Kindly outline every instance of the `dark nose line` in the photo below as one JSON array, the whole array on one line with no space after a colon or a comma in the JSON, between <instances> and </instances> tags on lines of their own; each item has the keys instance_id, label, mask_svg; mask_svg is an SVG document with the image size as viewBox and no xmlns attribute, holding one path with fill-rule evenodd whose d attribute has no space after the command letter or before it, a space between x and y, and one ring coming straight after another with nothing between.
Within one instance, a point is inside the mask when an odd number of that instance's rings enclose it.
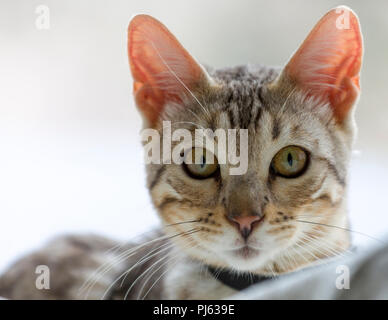
<instances>
[{"instance_id":1,"label":"dark nose line","mask_svg":"<svg viewBox=\"0 0 388 320\"><path fill-rule=\"evenodd\" d=\"M244 229L240 229L240 232L243 238L246 240L252 232L252 229L254 228L242 228Z\"/></svg>"}]
</instances>

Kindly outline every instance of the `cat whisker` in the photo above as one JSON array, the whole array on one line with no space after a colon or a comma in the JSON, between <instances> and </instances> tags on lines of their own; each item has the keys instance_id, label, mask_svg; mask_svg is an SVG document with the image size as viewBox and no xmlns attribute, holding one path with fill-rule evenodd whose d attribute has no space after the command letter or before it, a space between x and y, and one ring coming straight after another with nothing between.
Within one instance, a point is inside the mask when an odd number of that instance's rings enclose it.
<instances>
[{"instance_id":1,"label":"cat whisker","mask_svg":"<svg viewBox=\"0 0 388 320\"><path fill-rule=\"evenodd\" d=\"M152 250L142 257L131 267L122 274L125 275L122 281L121 280L120 288L122 287L129 273L136 267L146 262L156 255L167 250L168 250L173 247L173 244L171 243L166 243Z\"/></svg>"},{"instance_id":2,"label":"cat whisker","mask_svg":"<svg viewBox=\"0 0 388 320\"><path fill-rule=\"evenodd\" d=\"M301 244L305 244L305 240L304 242L301 238L299 241L294 243L297 247L306 252L316 260L318 260L316 261L322 260L317 256L310 250L302 245ZM299 242L301 242L301 243L300 245Z\"/></svg>"},{"instance_id":3,"label":"cat whisker","mask_svg":"<svg viewBox=\"0 0 388 320\"><path fill-rule=\"evenodd\" d=\"M162 273L154 282L150 287L145 293L141 299L142 300L144 300L149 293L163 276L172 269L166 268L166 270L162 272ZM160 267L156 270L156 271L160 269L162 267L172 262L173 260L173 258L177 258L173 266L170 267L172 267L176 265L177 263L183 259L182 256L179 260L179 255L177 255L167 261ZM142 287L137 298L137 300L140 300L140 295L143 291L144 290L144 286L142 286ZM153 275L155 273L153 273L145 283L146 284Z\"/></svg>"},{"instance_id":4,"label":"cat whisker","mask_svg":"<svg viewBox=\"0 0 388 320\"><path fill-rule=\"evenodd\" d=\"M328 234L327 230L325 233L323 230L314 230L314 235L309 232L303 231L303 233L314 241L319 242L323 242L330 246L334 249L334 248L338 248L335 250L338 251L348 254L353 254L353 252L340 246L335 240L331 239L327 239L326 237ZM315 233L318 233L318 236L315 235Z\"/></svg>"},{"instance_id":5,"label":"cat whisker","mask_svg":"<svg viewBox=\"0 0 388 320\"><path fill-rule=\"evenodd\" d=\"M141 235L137 235L129 240L122 242L121 242L117 244L111 248L105 251L104 254L108 254L117 252L119 249L123 247L129 243L135 243L139 240L143 240L146 235L151 233L155 233L155 231L156 230L152 229L142 233Z\"/></svg>"},{"instance_id":6,"label":"cat whisker","mask_svg":"<svg viewBox=\"0 0 388 320\"><path fill-rule=\"evenodd\" d=\"M172 123L173 125L178 124L189 124L193 125L198 128L202 129L206 130L205 129L202 125L189 121L177 121L179 122L174 122Z\"/></svg>"},{"instance_id":7,"label":"cat whisker","mask_svg":"<svg viewBox=\"0 0 388 320\"><path fill-rule=\"evenodd\" d=\"M115 266L124 261L135 254L141 249L153 243L166 240L167 241L173 238L181 235L187 232L194 230L193 228L192 230L181 232L177 234L173 235L165 235L160 237L144 243L134 248L131 248L125 251L113 259L113 261L109 261L105 263L96 270L86 281L79 291L81 292L87 290L85 297L86 300L91 290L98 281L108 272ZM91 281L94 277L95 279Z\"/></svg>"},{"instance_id":8,"label":"cat whisker","mask_svg":"<svg viewBox=\"0 0 388 320\"><path fill-rule=\"evenodd\" d=\"M296 243L292 246L287 249L289 249L293 250L296 254L298 256L304 260L307 264L311 264L309 263L313 262L306 258L305 253L307 253L318 261L319 261L323 260L319 258L314 254L307 248L303 247L303 245L307 245L306 242L307 238L305 240L303 236L301 240L300 238L297 243ZM323 246L321 242L320 242L316 244L319 246L317 247L316 247L312 245L309 246L310 248L315 249L321 254L329 257L326 252L322 252L321 247ZM294 266L298 267L301 263L296 262L293 256L292 255L291 256L287 250L284 254L288 255L290 257L294 260ZM301 252L295 247L297 247L301 250L303 250L303 252Z\"/></svg>"},{"instance_id":9,"label":"cat whisker","mask_svg":"<svg viewBox=\"0 0 388 320\"><path fill-rule=\"evenodd\" d=\"M224 268L220 267L216 267L215 270L214 276L216 280L217 278L218 280L218 278L220 274Z\"/></svg>"},{"instance_id":10,"label":"cat whisker","mask_svg":"<svg viewBox=\"0 0 388 320\"><path fill-rule=\"evenodd\" d=\"M141 299L142 300L144 300L149 293L163 276L168 272L170 271L172 267L173 267L179 262L183 259L183 257L179 257L179 255L178 255L174 257L179 259L176 259L175 263L172 265L170 269L168 268L166 268L166 269L154 282L143 296ZM166 263L171 263L172 258L171 260Z\"/></svg>"},{"instance_id":11,"label":"cat whisker","mask_svg":"<svg viewBox=\"0 0 388 320\"><path fill-rule=\"evenodd\" d=\"M318 246L334 255L339 256L343 256L351 252L338 246L338 244L328 241L324 238L323 237L319 238L314 237L304 232L304 238L312 242L313 245L317 244Z\"/></svg>"},{"instance_id":12,"label":"cat whisker","mask_svg":"<svg viewBox=\"0 0 388 320\"><path fill-rule=\"evenodd\" d=\"M142 264L148 261L158 254L162 252L170 250L174 245L173 243L168 243L162 245L148 253L140 259L133 265L128 269L125 271L111 283L102 296L101 299L104 299L107 294L120 279L124 276L124 278L121 283L121 287L125 281L126 278L131 271ZM193 229L176 234L167 238L167 240L169 240L175 237L189 235L200 230L193 228L195 229ZM163 247L162 249L160 248Z\"/></svg>"},{"instance_id":13,"label":"cat whisker","mask_svg":"<svg viewBox=\"0 0 388 320\"><path fill-rule=\"evenodd\" d=\"M128 288L124 297L123 300L127 300L127 298L131 290L139 280L155 267L158 264L169 257L169 251L166 255L159 259L155 262L149 267L142 272L132 283L130 287ZM130 270L128 270L127 272L127 276L129 274ZM163 264L160 265L163 266Z\"/></svg>"},{"instance_id":14,"label":"cat whisker","mask_svg":"<svg viewBox=\"0 0 388 320\"><path fill-rule=\"evenodd\" d=\"M318 261L328 264L330 262L324 260L327 258L340 257L344 257L347 252L341 248L340 250L333 249L333 245L328 242L324 243L323 239L313 238L304 232L305 236L303 236L299 239L300 247L297 242L295 244L306 251ZM322 256L322 258L317 257L314 252ZM306 245L308 248L305 248ZM307 249L309 248L312 250Z\"/></svg>"},{"instance_id":15,"label":"cat whisker","mask_svg":"<svg viewBox=\"0 0 388 320\"><path fill-rule=\"evenodd\" d=\"M199 121L203 121L202 120L195 112L190 109L185 110L188 111Z\"/></svg>"},{"instance_id":16,"label":"cat whisker","mask_svg":"<svg viewBox=\"0 0 388 320\"><path fill-rule=\"evenodd\" d=\"M332 258L333 256L326 253L321 250L321 248L314 247L309 244L306 240L301 239L299 240L300 244L296 243L295 244L306 253L314 259L309 261L306 257L305 262L310 265L313 264L317 264L319 263L327 265L329 264L329 261L325 258ZM319 254L323 257L319 257L315 254ZM300 254L301 257L305 256L303 255L305 254Z\"/></svg>"},{"instance_id":17,"label":"cat whisker","mask_svg":"<svg viewBox=\"0 0 388 320\"><path fill-rule=\"evenodd\" d=\"M321 243L317 246L308 238L306 237L302 237L301 240L303 240L303 244L307 246L314 251L319 254L323 256L323 258L330 258L334 256L338 256L340 255L339 253L335 253L333 256L333 253L327 252L324 251L325 248L324 247ZM321 260L322 260L322 258L318 259Z\"/></svg>"},{"instance_id":18,"label":"cat whisker","mask_svg":"<svg viewBox=\"0 0 388 320\"><path fill-rule=\"evenodd\" d=\"M274 263L272 262L268 264L267 267L268 267L270 272L271 272L273 277L276 277L277 275L277 274L274 269L272 265Z\"/></svg>"},{"instance_id":19,"label":"cat whisker","mask_svg":"<svg viewBox=\"0 0 388 320\"><path fill-rule=\"evenodd\" d=\"M211 116L209 112L203 105L196 96L186 85L172 69L165 60L162 56L157 48L154 43L154 42L151 41L151 44L154 49L164 65L165 65L168 70L176 79L188 92L195 100L201 107L207 116L211 119Z\"/></svg>"},{"instance_id":20,"label":"cat whisker","mask_svg":"<svg viewBox=\"0 0 388 320\"><path fill-rule=\"evenodd\" d=\"M279 256L277 259L277 264L281 267L279 268L284 270L288 269L291 264L286 259L285 260L286 256L288 260L288 256L285 255L287 254L282 255L284 256Z\"/></svg>"},{"instance_id":21,"label":"cat whisker","mask_svg":"<svg viewBox=\"0 0 388 320\"><path fill-rule=\"evenodd\" d=\"M149 252L135 263L132 267L124 272L125 276L121 283L120 287L122 287L123 283L125 282L126 278L130 272L131 271L136 267L143 263L144 263L149 260L156 255L167 250L171 249L174 245L173 243L169 243L162 245L157 248L152 250ZM194 232L201 231L198 229L194 229L184 232L178 235L180 236L185 236L193 233ZM163 247L166 247L168 244L167 248L160 249Z\"/></svg>"},{"instance_id":22,"label":"cat whisker","mask_svg":"<svg viewBox=\"0 0 388 320\"><path fill-rule=\"evenodd\" d=\"M133 269L137 266L141 265L141 264L146 262L150 259L157 254L161 254L159 253L162 252L172 248L173 244L168 244L168 247L161 250L160 251L149 256L150 253L147 253L147 255L142 257L142 258L135 263L128 271L128 269L121 273L107 288L104 292L100 299L103 300L105 297L111 290L118 281L123 277L125 277L124 278L121 283L120 288L122 287L124 280L125 282L126 277L132 269Z\"/></svg>"},{"instance_id":23,"label":"cat whisker","mask_svg":"<svg viewBox=\"0 0 388 320\"><path fill-rule=\"evenodd\" d=\"M316 222L303 220L297 219L295 219L295 221L308 224L317 225L331 228L340 229L344 231L353 233L357 234L362 235L378 242L382 244L387 244L386 242L382 240L369 235L362 232L358 231L343 227Z\"/></svg>"},{"instance_id":24,"label":"cat whisker","mask_svg":"<svg viewBox=\"0 0 388 320\"><path fill-rule=\"evenodd\" d=\"M281 114L283 114L285 107L287 104L290 98L294 93L295 92L297 87L294 87L290 92L285 100L285 101L280 109L278 113Z\"/></svg>"},{"instance_id":25,"label":"cat whisker","mask_svg":"<svg viewBox=\"0 0 388 320\"><path fill-rule=\"evenodd\" d=\"M174 245L175 244L170 243L168 247L161 250L160 249L163 245L153 250L143 257L129 269L124 273L126 274L125 276L121 283L120 287L122 287L123 283L125 282L126 278L131 271L136 267L143 263L144 263L149 260L156 255L167 250L171 249ZM200 229L195 229L191 230L190 230L181 235L181 236L185 236L193 233L196 232L200 231ZM131 287L132 289L132 286L136 283L133 283ZM153 254L151 253L156 252Z\"/></svg>"},{"instance_id":26,"label":"cat whisker","mask_svg":"<svg viewBox=\"0 0 388 320\"><path fill-rule=\"evenodd\" d=\"M167 257L170 259L168 259L161 264L158 268L151 273L150 274L145 280L142 286L139 291L139 293L137 297L137 300L139 300L141 295L144 290L145 287L148 282L156 272L157 272L162 268L170 263L175 258L179 257L182 254L178 251L179 252L172 257ZM142 299L143 301L145 297L150 291L154 286L159 279L169 270L167 268L156 280L143 297ZM126 300L127 294L126 297L123 299ZM164 259L167 258L166 256ZM143 274L145 273L144 271Z\"/></svg>"},{"instance_id":27,"label":"cat whisker","mask_svg":"<svg viewBox=\"0 0 388 320\"><path fill-rule=\"evenodd\" d=\"M287 266L286 264L286 268L283 267L285 270L288 269L288 265L290 265L290 267L292 262L292 268L292 269L296 269L294 268L298 267L298 264L294 257L287 251L286 252L285 250L284 255L287 259L289 261Z\"/></svg>"},{"instance_id":28,"label":"cat whisker","mask_svg":"<svg viewBox=\"0 0 388 320\"><path fill-rule=\"evenodd\" d=\"M128 249L113 259L113 261L109 261L103 264L94 271L88 278L80 288L79 291L81 293L86 290L90 291L90 290L99 279L102 276L117 264L129 257L137 251L145 246L149 245L155 242L160 241L166 240L171 236L165 235L151 240L141 244L133 248ZM92 281L93 277L95 279Z\"/></svg>"},{"instance_id":29,"label":"cat whisker","mask_svg":"<svg viewBox=\"0 0 388 320\"><path fill-rule=\"evenodd\" d=\"M311 263L310 262L305 256L306 255L304 255L300 252L293 246L291 246L290 249L291 249L300 257L307 263Z\"/></svg>"},{"instance_id":30,"label":"cat whisker","mask_svg":"<svg viewBox=\"0 0 388 320\"><path fill-rule=\"evenodd\" d=\"M144 272L143 271L142 276L146 274L149 270L150 275L149 273L148 277L144 280L143 284L140 289L137 298L137 300L139 300L141 295L143 292L145 288L145 287L151 278L162 268L169 264L173 259L174 258L178 257L180 253L178 253L172 257L166 256L162 259L160 260L166 260L164 259L168 258L167 260L160 264L160 266L155 269L155 270L151 272L151 269L155 267L155 265L154 265L150 268ZM124 298L125 301L127 299L127 295L131 288L127 291L126 295ZM157 262L160 263L160 261Z\"/></svg>"},{"instance_id":31,"label":"cat whisker","mask_svg":"<svg viewBox=\"0 0 388 320\"><path fill-rule=\"evenodd\" d=\"M192 223L198 222L202 221L199 219L195 219L197 220L192 220L180 222L170 224L166 225L163 226L165 227L169 227L177 225Z\"/></svg>"}]
</instances>

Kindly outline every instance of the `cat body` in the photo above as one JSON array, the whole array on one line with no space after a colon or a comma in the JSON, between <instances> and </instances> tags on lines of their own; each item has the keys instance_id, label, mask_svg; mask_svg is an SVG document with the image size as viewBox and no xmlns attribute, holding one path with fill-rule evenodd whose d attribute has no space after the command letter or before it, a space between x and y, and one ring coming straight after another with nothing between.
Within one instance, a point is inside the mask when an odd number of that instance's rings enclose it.
<instances>
[{"instance_id":1,"label":"cat body","mask_svg":"<svg viewBox=\"0 0 388 320\"><path fill-rule=\"evenodd\" d=\"M45 300L100 299L120 300L133 299L219 299L228 297L238 292L219 281L197 261L192 259L178 249L170 248L147 259L150 252L157 253L156 249L162 244L165 248L170 243L161 241L137 251L137 254L123 259L126 250L131 250L139 246L139 243L125 244L116 243L110 239L92 235L73 235L59 237L53 240L43 248L19 260L6 271L0 279L0 296L9 299ZM46 266L50 269L48 288L38 288L39 276L35 271L38 266ZM171 255L180 260L178 264L158 264L159 260ZM154 233L154 238L146 238L150 241L157 239L163 234L159 231ZM132 267L146 257L146 261L134 268ZM149 267L151 271L142 275Z\"/></svg>"},{"instance_id":2,"label":"cat body","mask_svg":"<svg viewBox=\"0 0 388 320\"><path fill-rule=\"evenodd\" d=\"M183 153L182 163L146 163L147 183L153 203L162 221L162 229L140 243L118 244L106 239L89 237L73 237L61 238L42 250L20 260L0 278L0 294L8 298L47 298L70 299L76 298L109 299L217 299L229 297L238 291L218 280L209 269L228 270L237 276L257 275L271 277L291 272L319 263L324 259L344 253L350 245L349 234L342 229L348 226L346 199L347 171L355 134L354 109L359 93L359 76L362 54L362 40L357 18L349 8L339 7L348 14L350 29L337 28L338 9L333 9L323 17L284 68L249 65L216 70L199 65L163 25L152 17L144 15L135 16L130 23L128 36L130 65L134 81L134 92L136 104L144 120L144 128L156 130L162 138L165 121L170 123L173 130L178 128L193 132L199 128L237 130L237 137L241 137L243 129L247 132L247 169L243 174L233 175L228 173L234 163L209 163L205 160L209 153L193 140L190 148L182 146L189 154L202 153L202 163L186 163L187 155ZM35 265L48 265L51 271L51 290L42 291L35 289ZM146 149L161 141L147 140L142 142ZM181 143L180 139L170 142L174 148Z\"/></svg>"}]
</instances>

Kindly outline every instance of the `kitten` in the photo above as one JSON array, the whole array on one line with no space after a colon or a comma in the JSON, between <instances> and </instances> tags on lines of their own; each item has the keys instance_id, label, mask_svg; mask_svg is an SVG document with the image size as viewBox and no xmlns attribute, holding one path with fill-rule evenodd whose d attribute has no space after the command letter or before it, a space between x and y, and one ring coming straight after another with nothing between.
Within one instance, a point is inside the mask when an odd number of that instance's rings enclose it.
<instances>
[{"instance_id":1,"label":"kitten","mask_svg":"<svg viewBox=\"0 0 388 320\"><path fill-rule=\"evenodd\" d=\"M184 128L192 132L197 128L248 129L248 167L246 173L239 175L228 174L229 163L207 163L203 148L195 145L187 152L202 154L202 164L190 164L188 160L181 164L147 164L147 183L153 201L164 227L138 244L119 245L109 240L92 236L59 238L41 251L24 258L9 269L0 280L0 295L10 298L74 299L81 298L134 299L138 298L185 299L216 299L228 297L237 291L227 273L233 274L238 279L252 274L252 279L260 279L295 271L346 251L350 243L349 235L338 227L347 227L346 196L347 170L355 133L354 112L359 93L359 76L363 51L360 27L357 16L347 7L339 7L328 12L317 24L283 69L258 66L242 66L215 70L201 66L183 47L162 23L147 15L137 15L131 20L128 31L128 48L130 67L134 81L134 93L136 104L144 119L144 127L155 129L163 136L163 121L170 121L174 129ZM34 271L37 265L48 265L51 273L50 290L36 290Z\"/></svg>"}]
</instances>

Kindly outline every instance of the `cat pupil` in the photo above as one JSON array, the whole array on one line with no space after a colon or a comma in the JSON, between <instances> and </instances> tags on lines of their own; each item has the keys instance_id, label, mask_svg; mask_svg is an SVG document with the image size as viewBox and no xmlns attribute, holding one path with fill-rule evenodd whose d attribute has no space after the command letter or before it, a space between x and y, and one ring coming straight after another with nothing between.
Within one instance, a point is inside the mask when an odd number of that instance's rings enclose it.
<instances>
[{"instance_id":1,"label":"cat pupil","mask_svg":"<svg viewBox=\"0 0 388 320\"><path fill-rule=\"evenodd\" d=\"M288 153L287 160L290 166L292 167L293 163L293 158L291 154L292 153Z\"/></svg>"},{"instance_id":2,"label":"cat pupil","mask_svg":"<svg viewBox=\"0 0 388 320\"><path fill-rule=\"evenodd\" d=\"M204 156L202 156L201 159L201 164L200 165L202 169L204 168L206 163L205 164L206 161Z\"/></svg>"}]
</instances>

